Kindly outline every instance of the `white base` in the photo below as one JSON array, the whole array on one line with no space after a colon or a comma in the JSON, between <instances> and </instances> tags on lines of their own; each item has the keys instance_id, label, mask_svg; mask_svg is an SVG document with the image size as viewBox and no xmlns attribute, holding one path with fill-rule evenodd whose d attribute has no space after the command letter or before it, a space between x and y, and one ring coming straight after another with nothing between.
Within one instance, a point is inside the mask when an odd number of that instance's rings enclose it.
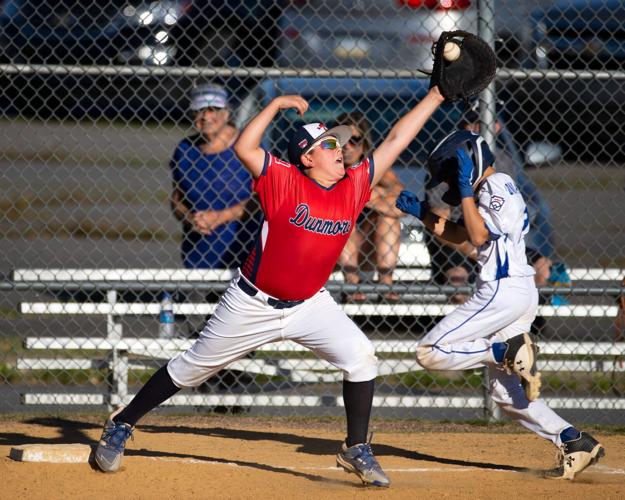
<instances>
[{"instance_id":1,"label":"white base","mask_svg":"<svg viewBox=\"0 0 625 500\"><path fill-rule=\"evenodd\" d=\"M84 463L89 461L92 449L88 444L29 444L12 447L10 453L9 457L14 460L24 462L74 463Z\"/></svg>"}]
</instances>

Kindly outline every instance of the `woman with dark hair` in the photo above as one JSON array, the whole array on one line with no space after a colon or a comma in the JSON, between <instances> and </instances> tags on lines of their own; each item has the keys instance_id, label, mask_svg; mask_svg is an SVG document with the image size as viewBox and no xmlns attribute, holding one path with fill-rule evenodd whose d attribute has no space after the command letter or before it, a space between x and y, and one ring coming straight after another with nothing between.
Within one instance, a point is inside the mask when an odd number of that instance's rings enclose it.
<instances>
[{"instance_id":1,"label":"woman with dark hair","mask_svg":"<svg viewBox=\"0 0 625 500\"><path fill-rule=\"evenodd\" d=\"M372 191L370 200L365 207L339 259L339 263L343 270L346 283L357 284L361 282L360 270L377 270L379 283L390 286L393 282L393 272L397 264L400 244L400 218L403 214L395 207L394 203L403 186L394 173L389 169ZM361 112L355 111L348 113L344 113L337 118L337 124L351 126L353 136L343 147L344 162L346 167L355 165L370 154L372 145L369 123ZM368 297L363 293L358 291L345 297L348 302L364 302ZM400 299L398 293L388 292L380 295L381 301L396 302Z\"/></svg>"}]
</instances>

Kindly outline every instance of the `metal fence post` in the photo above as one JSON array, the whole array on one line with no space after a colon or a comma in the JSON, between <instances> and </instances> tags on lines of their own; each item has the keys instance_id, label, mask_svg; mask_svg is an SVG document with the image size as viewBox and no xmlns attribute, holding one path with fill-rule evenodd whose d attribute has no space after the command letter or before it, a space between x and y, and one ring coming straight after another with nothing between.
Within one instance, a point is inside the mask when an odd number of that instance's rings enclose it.
<instances>
[{"instance_id":1,"label":"metal fence post","mask_svg":"<svg viewBox=\"0 0 625 500\"><path fill-rule=\"evenodd\" d=\"M484 405L484 418L490 422L495 422L501 420L501 414L499 406L494 402L490 394L490 384L489 369L486 365L483 369L483 383Z\"/></svg>"},{"instance_id":2,"label":"metal fence post","mask_svg":"<svg viewBox=\"0 0 625 500\"><path fill-rule=\"evenodd\" d=\"M122 339L122 326L120 320L114 313L114 309L117 299L117 292L114 290L107 290L107 303L110 307L110 311L107 315L107 337L112 347L109 356L109 368L110 376L109 391L107 403L110 411L114 406L122 403L128 392L128 360L127 351L118 349L118 344Z\"/></svg>"},{"instance_id":3,"label":"metal fence post","mask_svg":"<svg viewBox=\"0 0 625 500\"><path fill-rule=\"evenodd\" d=\"M495 80L481 93L479 102L480 132L493 151L495 150L496 124L497 116L495 90ZM495 50L495 20L494 13L495 11L494 0L479 0L478 5L478 35Z\"/></svg>"}]
</instances>

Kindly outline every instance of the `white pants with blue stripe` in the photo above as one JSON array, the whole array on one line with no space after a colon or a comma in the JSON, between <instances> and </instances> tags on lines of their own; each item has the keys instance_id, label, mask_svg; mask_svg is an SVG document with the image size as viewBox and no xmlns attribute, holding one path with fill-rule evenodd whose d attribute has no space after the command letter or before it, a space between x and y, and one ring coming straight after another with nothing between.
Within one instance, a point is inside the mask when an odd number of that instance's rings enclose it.
<instances>
[{"instance_id":1,"label":"white pants with blue stripe","mask_svg":"<svg viewBox=\"0 0 625 500\"><path fill-rule=\"evenodd\" d=\"M424 368L432 370L462 370L489 366L490 391L492 398L510 417L514 418L527 428L552 441L557 447L561 444L559 436L560 432L571 425L560 417L541 400L531 402L527 400L519 379L515 374L509 375L495 361L491 347L494 342L502 342L512 337L529 331L537 312L538 294L532 277L510 277L495 281L479 283L476 293L467 301L444 318L420 340L417 349L417 360Z\"/></svg>"}]
</instances>

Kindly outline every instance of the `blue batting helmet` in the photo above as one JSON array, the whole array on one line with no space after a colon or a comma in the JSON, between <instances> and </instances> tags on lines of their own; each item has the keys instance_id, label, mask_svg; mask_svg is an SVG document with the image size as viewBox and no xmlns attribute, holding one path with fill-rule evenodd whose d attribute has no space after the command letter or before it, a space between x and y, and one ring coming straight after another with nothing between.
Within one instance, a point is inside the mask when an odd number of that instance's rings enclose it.
<instances>
[{"instance_id":1,"label":"blue batting helmet","mask_svg":"<svg viewBox=\"0 0 625 500\"><path fill-rule=\"evenodd\" d=\"M478 134L464 130L459 130L448 135L433 149L428 158L427 165L430 175L426 188L433 188L442 182L446 182L451 185L457 179L458 165L456 154L457 149L463 149L471 159L474 166L470 182L474 184L483 174L486 169L494 163L495 158L484 138Z\"/></svg>"}]
</instances>

